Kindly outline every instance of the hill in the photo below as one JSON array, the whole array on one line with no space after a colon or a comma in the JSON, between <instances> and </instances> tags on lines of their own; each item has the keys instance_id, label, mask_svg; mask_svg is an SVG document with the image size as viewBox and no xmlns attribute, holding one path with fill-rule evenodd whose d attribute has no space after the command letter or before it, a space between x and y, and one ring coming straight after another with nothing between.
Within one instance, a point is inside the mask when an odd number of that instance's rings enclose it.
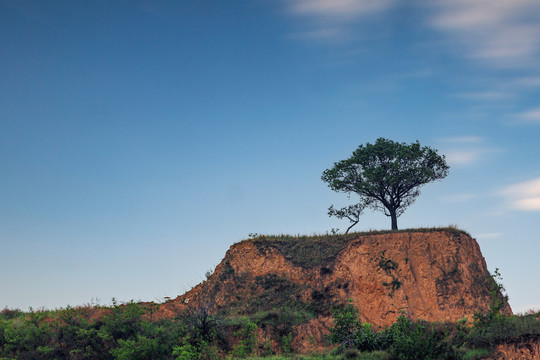
<instances>
[{"instance_id":1,"label":"hill","mask_svg":"<svg viewBox=\"0 0 540 360\"><path fill-rule=\"evenodd\" d=\"M188 292L162 305L158 311L158 317L173 317L188 309L204 306L229 317L242 316L255 317L267 333L283 331L263 324L279 325L284 311L289 313L295 349L303 352L309 345L323 347L325 336L331 323L330 310L333 305L346 303L349 298L358 309L361 319L380 327L392 324L402 312L411 318L442 322L455 322L466 317L470 319L476 311L489 308L491 286L493 282L477 242L466 232L452 228L438 228L383 232L355 233L344 235L296 236L258 236L232 245L209 279ZM511 314L510 306L505 302L504 313Z\"/></svg>"}]
</instances>

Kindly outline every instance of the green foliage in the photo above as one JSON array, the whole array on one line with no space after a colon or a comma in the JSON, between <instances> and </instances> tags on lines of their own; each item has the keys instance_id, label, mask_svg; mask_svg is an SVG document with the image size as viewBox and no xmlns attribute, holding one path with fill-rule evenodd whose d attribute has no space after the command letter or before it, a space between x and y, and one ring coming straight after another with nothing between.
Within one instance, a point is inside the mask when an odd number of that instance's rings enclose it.
<instances>
[{"instance_id":1,"label":"green foliage","mask_svg":"<svg viewBox=\"0 0 540 360\"><path fill-rule=\"evenodd\" d=\"M501 311L505 305L508 299L504 294L505 289L502 283L502 277L497 267L494 272L489 279L490 307L488 312L486 313L479 312L475 313L475 324L479 326L489 325L490 322L494 321L498 321L502 316Z\"/></svg>"},{"instance_id":2,"label":"green foliage","mask_svg":"<svg viewBox=\"0 0 540 360\"><path fill-rule=\"evenodd\" d=\"M272 349L272 343L270 339L266 338L266 339L259 343L259 353L264 357L272 356L274 353Z\"/></svg>"},{"instance_id":3,"label":"green foliage","mask_svg":"<svg viewBox=\"0 0 540 360\"><path fill-rule=\"evenodd\" d=\"M100 329L105 338L108 336L113 339L127 339L135 337L141 330L143 321L142 316L144 312L143 308L132 301L121 306L113 306L112 311L108 315L104 317L104 323L102 329Z\"/></svg>"},{"instance_id":4,"label":"green foliage","mask_svg":"<svg viewBox=\"0 0 540 360\"><path fill-rule=\"evenodd\" d=\"M533 336L540 337L540 313L520 316L498 316L491 318L490 322L480 321L476 321L470 331L466 338L467 343L471 346L477 348L488 348L500 343L506 342L512 339L516 339L522 337Z\"/></svg>"},{"instance_id":5,"label":"green foliage","mask_svg":"<svg viewBox=\"0 0 540 360\"><path fill-rule=\"evenodd\" d=\"M362 351L372 352L377 350L386 349L389 343L389 339L384 332L378 333L372 330L372 325L368 323L364 323L361 328L357 333L356 344L356 348Z\"/></svg>"},{"instance_id":6,"label":"green foliage","mask_svg":"<svg viewBox=\"0 0 540 360\"><path fill-rule=\"evenodd\" d=\"M418 141L410 144L396 142L380 137L374 144L367 143L358 147L348 159L335 163L333 167L324 171L321 178L332 190L349 194L354 193L360 196L361 207L368 206L376 210L381 210L392 219L392 229L397 231L397 217L401 215L408 206L412 204L420 193L418 188L430 182L441 179L447 176L449 167L446 163L444 156L438 155L436 150L426 147L421 147Z\"/></svg>"},{"instance_id":7,"label":"green foliage","mask_svg":"<svg viewBox=\"0 0 540 360\"><path fill-rule=\"evenodd\" d=\"M256 322L260 328L265 328L270 327L276 330L279 336L290 334L295 327L308 321L313 318L313 314L310 312L302 308L296 309L285 306L285 307L268 311L260 311L250 317L251 321Z\"/></svg>"},{"instance_id":8,"label":"green foliage","mask_svg":"<svg viewBox=\"0 0 540 360\"><path fill-rule=\"evenodd\" d=\"M537 317L533 314L522 316L503 316L502 311L507 301L507 296L504 295L504 289L500 272L497 268L489 279L490 285L490 309L486 312L476 312L474 316L474 323L466 339L468 344L474 347L490 347L507 339L512 338L516 338L525 335L540 335L540 322Z\"/></svg>"},{"instance_id":9,"label":"green foliage","mask_svg":"<svg viewBox=\"0 0 540 360\"><path fill-rule=\"evenodd\" d=\"M31 311L25 318L19 317L11 320L3 325L3 339L4 345L2 351L2 356L16 356L21 359L52 359L54 356L54 349L49 346L49 340L51 336L51 327L44 319L43 314Z\"/></svg>"},{"instance_id":10,"label":"green foliage","mask_svg":"<svg viewBox=\"0 0 540 360\"><path fill-rule=\"evenodd\" d=\"M379 333L373 331L371 325L367 323L361 325L358 316L358 310L350 303L334 309L334 323L330 330L330 341L337 345L344 358L360 358L359 351L368 352L387 350L393 358L407 360L438 359L456 359L460 356L454 349L448 337L449 330L443 326L423 321L413 321L402 314L393 325ZM382 352L383 356L387 356L387 352Z\"/></svg>"},{"instance_id":11,"label":"green foliage","mask_svg":"<svg viewBox=\"0 0 540 360\"><path fill-rule=\"evenodd\" d=\"M443 358L448 359L456 358L457 355L448 342L443 328L437 328L435 324L422 321L414 321L404 315L400 315L395 323L387 329L385 331L389 339L390 346L389 349L390 354L395 358L403 360L420 360L439 359Z\"/></svg>"},{"instance_id":12,"label":"green foliage","mask_svg":"<svg viewBox=\"0 0 540 360\"><path fill-rule=\"evenodd\" d=\"M151 339L141 335L138 335L136 339L118 339L118 347L111 350L111 355L118 360L150 360L163 358L167 354L167 350L159 341L159 339Z\"/></svg>"},{"instance_id":13,"label":"green foliage","mask_svg":"<svg viewBox=\"0 0 540 360\"><path fill-rule=\"evenodd\" d=\"M287 334L282 336L281 340L281 344L283 352L284 353L286 354L290 354L292 351L291 345L293 340L292 332Z\"/></svg>"},{"instance_id":14,"label":"green foliage","mask_svg":"<svg viewBox=\"0 0 540 360\"><path fill-rule=\"evenodd\" d=\"M463 360L479 360L484 358L488 356L490 353L487 349L471 349L473 350L468 350L463 356Z\"/></svg>"},{"instance_id":15,"label":"green foliage","mask_svg":"<svg viewBox=\"0 0 540 360\"><path fill-rule=\"evenodd\" d=\"M152 321L153 305L130 303L120 305L115 302L112 307L84 307L23 313L18 311L5 311L0 318L0 359L35 360L71 359L76 360L126 359L199 360L250 357L257 353L268 356L273 352L269 338L280 343L283 353L291 354L294 328L314 317L313 307L294 298L294 292L307 291L277 276L259 277L244 277L250 284L241 284L264 290L272 295L254 299L262 304L261 310L246 317L238 317L224 321L213 312L208 304L200 305L172 320ZM369 323L361 324L357 310L350 302L333 308L334 320L329 339L340 350L333 355L322 353L316 356L295 358L323 360L348 358L380 360L397 359L482 359L499 343L540 338L540 312L519 316L506 316L501 312L506 304L497 270L490 281L492 300L489 309L475 315L472 327L467 325L467 319L463 319L454 324L442 324L414 321L402 315L393 325L382 331L375 331ZM233 347L223 335L225 327L235 338ZM259 327L266 338L258 345L256 334ZM324 292L313 290L313 299L326 296ZM388 271L394 272L394 266L385 261L381 268L389 264ZM271 302L272 308L263 305Z\"/></svg>"},{"instance_id":16,"label":"green foliage","mask_svg":"<svg viewBox=\"0 0 540 360\"><path fill-rule=\"evenodd\" d=\"M360 217L367 205L363 203L360 203L337 209L336 210L332 204L328 209L328 215L337 217L339 219L347 218L350 221L351 225L346 229L345 234L349 232L351 228L358 224ZM337 234L336 230L333 234Z\"/></svg>"},{"instance_id":17,"label":"green foliage","mask_svg":"<svg viewBox=\"0 0 540 360\"><path fill-rule=\"evenodd\" d=\"M198 359L200 354L198 349L193 345L186 341L183 345L175 346L173 349L172 356L173 354L175 360L196 360Z\"/></svg>"},{"instance_id":18,"label":"green foliage","mask_svg":"<svg viewBox=\"0 0 540 360\"><path fill-rule=\"evenodd\" d=\"M35 359L74 359L78 360L121 359L170 359L172 347L178 343L178 339L184 331L185 325L179 325L180 322L164 321L151 322L142 318L144 309L141 305L132 303L121 305L115 304L110 308L70 307L52 312L31 312L6 321L0 318L0 358ZM92 319L96 312L102 312L96 318Z\"/></svg>"},{"instance_id":19,"label":"green foliage","mask_svg":"<svg viewBox=\"0 0 540 360\"><path fill-rule=\"evenodd\" d=\"M332 310L334 321L332 326L330 329L330 334L329 338L332 344L337 344L339 348L344 350L346 349L355 348L357 344L357 335L361 328L361 323L358 317L358 310L352 303L351 298L346 305L336 307Z\"/></svg>"},{"instance_id":20,"label":"green foliage","mask_svg":"<svg viewBox=\"0 0 540 360\"><path fill-rule=\"evenodd\" d=\"M2 319L6 320L10 320L21 316L25 314L19 309L10 309L6 307L1 311L0 312L0 320Z\"/></svg>"},{"instance_id":21,"label":"green foliage","mask_svg":"<svg viewBox=\"0 0 540 360\"><path fill-rule=\"evenodd\" d=\"M356 349L347 349L342 355L341 359L344 360L352 359L359 360L390 360L391 356L388 352L384 351L379 351L367 352L369 351L361 352Z\"/></svg>"},{"instance_id":22,"label":"green foliage","mask_svg":"<svg viewBox=\"0 0 540 360\"><path fill-rule=\"evenodd\" d=\"M241 338L233 348L232 355L235 358L243 358L247 357L252 354L257 340L255 333L257 329L257 325L249 320L248 318L243 318L241 328L233 334L237 337Z\"/></svg>"}]
</instances>

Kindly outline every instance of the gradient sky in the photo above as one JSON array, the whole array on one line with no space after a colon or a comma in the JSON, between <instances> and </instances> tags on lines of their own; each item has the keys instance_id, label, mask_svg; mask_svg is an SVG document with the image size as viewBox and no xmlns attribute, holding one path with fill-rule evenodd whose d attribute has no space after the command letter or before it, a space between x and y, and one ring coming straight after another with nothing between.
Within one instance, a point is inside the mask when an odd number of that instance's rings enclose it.
<instances>
[{"instance_id":1,"label":"gradient sky","mask_svg":"<svg viewBox=\"0 0 540 360\"><path fill-rule=\"evenodd\" d=\"M230 245L253 234L311 234L346 228L348 223L326 216L329 204L347 205L346 195L334 193L320 180L321 172L350 155L358 145L384 137L403 142L419 141L444 153L451 167L448 178L425 186L416 202L397 220L400 228L456 225L470 232L479 242L490 271L499 268L514 311L540 307L539 265L540 183L540 2L536 0L355 0L46 1L0 0L0 308L53 308L90 303L110 304L111 298L158 301L181 294L204 279L204 273L217 265ZM390 218L367 211L355 230L390 229Z\"/></svg>"}]
</instances>

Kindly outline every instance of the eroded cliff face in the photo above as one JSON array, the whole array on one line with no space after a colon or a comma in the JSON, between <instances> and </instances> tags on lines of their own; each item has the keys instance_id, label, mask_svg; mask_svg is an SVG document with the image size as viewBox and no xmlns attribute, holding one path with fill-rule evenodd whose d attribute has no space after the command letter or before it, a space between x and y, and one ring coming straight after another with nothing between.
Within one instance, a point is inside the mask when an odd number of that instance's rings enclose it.
<instances>
[{"instance_id":1,"label":"eroded cliff face","mask_svg":"<svg viewBox=\"0 0 540 360\"><path fill-rule=\"evenodd\" d=\"M456 321L466 317L471 318L475 311L489 309L491 279L477 242L466 233L456 230L416 231L308 238L264 237L244 241L231 246L222 262L218 265L210 279L199 285L189 292L162 306L160 310L161 316L171 316L193 304L210 303L217 310L226 309L240 315L249 315L261 311L290 307L310 310L316 317L295 329L296 348L303 348L308 338L322 345L324 335L331 324L329 308L336 303L344 303L350 298L358 309L362 320L381 327L392 324L402 311L415 319L424 319L430 321ZM510 314L511 310L508 303L503 311Z\"/></svg>"},{"instance_id":2,"label":"eroded cliff face","mask_svg":"<svg viewBox=\"0 0 540 360\"><path fill-rule=\"evenodd\" d=\"M497 345L495 351L489 358L492 360L540 360L540 336L534 335L530 335L511 340L505 343Z\"/></svg>"}]
</instances>

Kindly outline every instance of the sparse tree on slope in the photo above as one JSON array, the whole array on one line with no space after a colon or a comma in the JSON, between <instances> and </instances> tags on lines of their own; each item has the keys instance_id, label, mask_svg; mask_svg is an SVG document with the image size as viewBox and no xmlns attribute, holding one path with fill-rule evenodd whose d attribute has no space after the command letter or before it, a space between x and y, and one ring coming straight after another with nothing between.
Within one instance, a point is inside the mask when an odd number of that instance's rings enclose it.
<instances>
[{"instance_id":1,"label":"sparse tree on slope","mask_svg":"<svg viewBox=\"0 0 540 360\"><path fill-rule=\"evenodd\" d=\"M396 142L380 137L374 144L361 145L355 150L350 158L335 163L333 167L324 171L322 178L332 190L349 194L355 193L360 196L360 203L373 209L382 211L391 218L392 230L397 230L397 219L409 205L413 203L418 195L420 186L447 176L449 167L446 162L444 155L439 155L436 150L428 147L421 147L418 141L410 144ZM347 207L336 211L332 205L328 214L338 216L347 213Z\"/></svg>"}]
</instances>

